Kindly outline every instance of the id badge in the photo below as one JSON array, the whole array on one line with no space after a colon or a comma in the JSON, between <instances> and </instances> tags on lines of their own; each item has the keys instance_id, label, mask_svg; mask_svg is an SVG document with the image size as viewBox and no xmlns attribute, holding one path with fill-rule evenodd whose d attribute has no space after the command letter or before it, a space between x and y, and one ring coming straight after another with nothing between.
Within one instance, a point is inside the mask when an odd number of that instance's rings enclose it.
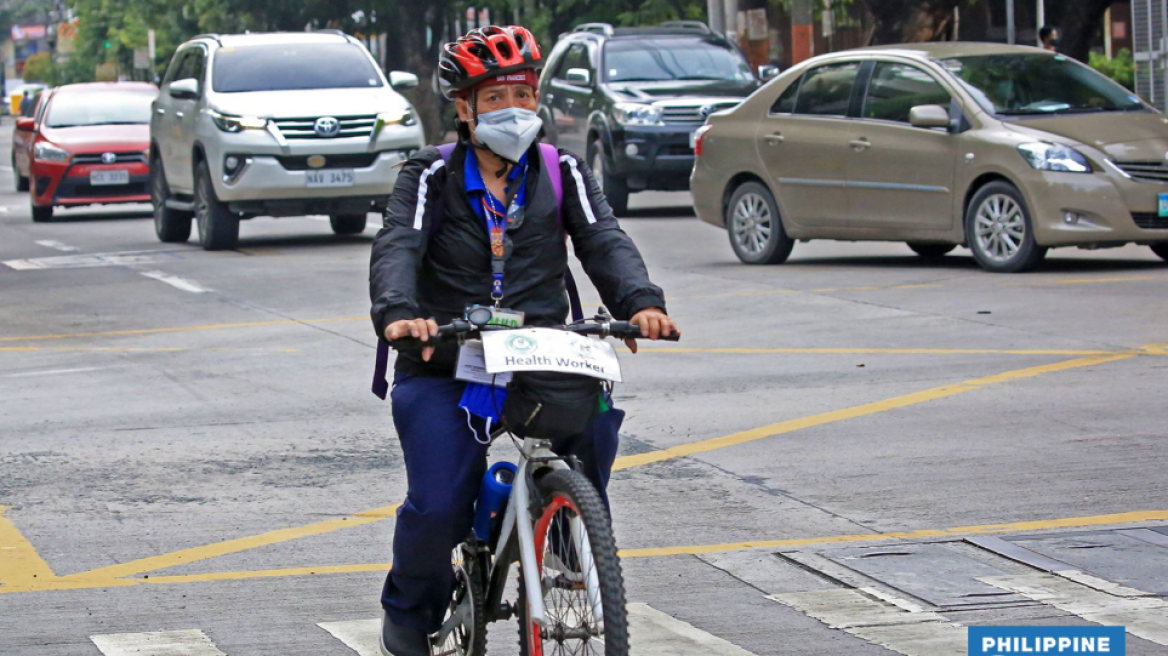
<instances>
[{"instance_id":1,"label":"id badge","mask_svg":"<svg viewBox=\"0 0 1168 656\"><path fill-rule=\"evenodd\" d=\"M483 343L479 340L469 340L460 347L455 373L455 378L464 381L504 387L510 382L513 374L509 372L498 374L492 374L487 372L485 360L485 353Z\"/></svg>"}]
</instances>

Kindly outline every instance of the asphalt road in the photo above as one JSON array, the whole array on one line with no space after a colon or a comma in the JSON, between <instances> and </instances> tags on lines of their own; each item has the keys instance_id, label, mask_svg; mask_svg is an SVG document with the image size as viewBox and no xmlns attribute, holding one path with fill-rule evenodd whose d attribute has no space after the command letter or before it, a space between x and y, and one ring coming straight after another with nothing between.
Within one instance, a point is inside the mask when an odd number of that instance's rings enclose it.
<instances>
[{"instance_id":1,"label":"asphalt road","mask_svg":"<svg viewBox=\"0 0 1168 656\"><path fill-rule=\"evenodd\" d=\"M684 333L684 342L624 356L622 456L610 490L630 601L637 603L636 654L962 654L966 625L1124 623L1130 654L1168 653L1168 451L1163 447L1168 343L1167 265L1143 247L1094 252L1056 250L1035 274L985 274L962 249L936 263L924 263L902 244L800 243L785 266L747 267L733 257L724 232L695 220L683 193L634 196L632 216L621 222L642 250ZM336 238L320 216L245 222L238 251L211 253L156 241L147 208L71 209L49 224L34 224L7 167L0 169L0 554L0 654L18 656L97 655L138 639L104 635L183 631L194 652L151 646L137 653L353 655L336 627L374 618L392 534L392 508L405 494L404 472L387 405L368 393L375 338L367 317L367 263L376 216L363 236ZM491 654L515 654L515 625L491 627ZM0 152L8 152L11 123L0 124Z\"/></svg>"}]
</instances>

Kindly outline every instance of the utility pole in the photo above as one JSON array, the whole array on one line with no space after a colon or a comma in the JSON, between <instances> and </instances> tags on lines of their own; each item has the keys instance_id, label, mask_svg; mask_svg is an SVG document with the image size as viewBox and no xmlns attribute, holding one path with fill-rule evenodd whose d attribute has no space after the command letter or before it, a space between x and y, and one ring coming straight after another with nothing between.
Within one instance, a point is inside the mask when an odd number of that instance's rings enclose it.
<instances>
[{"instance_id":1,"label":"utility pole","mask_svg":"<svg viewBox=\"0 0 1168 656\"><path fill-rule=\"evenodd\" d=\"M1037 0L1037 9L1036 13L1037 19L1037 26L1039 30L1046 24L1045 13L1045 4L1044 0Z\"/></svg>"},{"instance_id":2,"label":"utility pole","mask_svg":"<svg viewBox=\"0 0 1168 656\"><path fill-rule=\"evenodd\" d=\"M708 23L711 29L715 32L721 34L726 31L725 20L725 13L723 0L707 0Z\"/></svg>"},{"instance_id":3,"label":"utility pole","mask_svg":"<svg viewBox=\"0 0 1168 656\"><path fill-rule=\"evenodd\" d=\"M1015 4L1014 0L1006 0L1007 26L1007 43L1014 46L1016 42L1015 33L1015 16L1014 14Z\"/></svg>"}]
</instances>

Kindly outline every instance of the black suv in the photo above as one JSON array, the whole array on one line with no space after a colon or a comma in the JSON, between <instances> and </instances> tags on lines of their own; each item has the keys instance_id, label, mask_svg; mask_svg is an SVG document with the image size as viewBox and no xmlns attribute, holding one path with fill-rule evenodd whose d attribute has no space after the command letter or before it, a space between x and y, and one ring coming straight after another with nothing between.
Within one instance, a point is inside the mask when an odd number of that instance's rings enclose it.
<instances>
[{"instance_id":1,"label":"black suv","mask_svg":"<svg viewBox=\"0 0 1168 656\"><path fill-rule=\"evenodd\" d=\"M616 214L626 213L629 192L645 190L687 190L694 159L691 135L712 112L733 107L759 87L760 81L738 48L700 22L677 21L650 28L616 28L604 23L587 23L562 36L548 58L540 83L540 111L548 141L586 156ZM759 73L769 77L778 71L765 66Z\"/></svg>"}]
</instances>

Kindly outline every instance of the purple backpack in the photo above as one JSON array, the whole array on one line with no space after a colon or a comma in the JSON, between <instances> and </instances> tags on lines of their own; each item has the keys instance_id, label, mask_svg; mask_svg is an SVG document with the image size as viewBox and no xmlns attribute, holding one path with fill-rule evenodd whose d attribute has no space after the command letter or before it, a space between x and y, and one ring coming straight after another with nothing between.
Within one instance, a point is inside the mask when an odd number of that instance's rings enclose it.
<instances>
[{"instance_id":1,"label":"purple backpack","mask_svg":"<svg viewBox=\"0 0 1168 656\"><path fill-rule=\"evenodd\" d=\"M557 147L540 142L539 148L543 165L548 174L556 199L557 219L563 232L563 184ZM389 344L381 334L378 343L374 376L372 386L372 392L383 400L388 396L389 384L386 376L388 367ZM570 269L565 270L564 278L570 305L573 322L583 320L583 312L577 288ZM440 200L428 230L428 239L432 240L437 233L446 215ZM437 146L443 161L447 163L458 143L448 143Z\"/></svg>"}]
</instances>

